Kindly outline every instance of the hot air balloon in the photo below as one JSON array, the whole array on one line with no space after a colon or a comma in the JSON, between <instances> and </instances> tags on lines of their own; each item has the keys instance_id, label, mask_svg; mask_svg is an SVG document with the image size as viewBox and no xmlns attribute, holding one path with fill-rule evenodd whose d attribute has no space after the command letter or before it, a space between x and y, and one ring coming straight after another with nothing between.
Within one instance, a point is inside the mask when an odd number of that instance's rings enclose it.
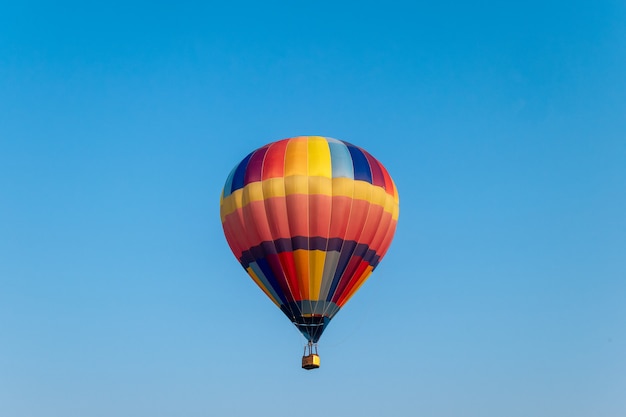
<instances>
[{"instance_id":1,"label":"hot air balloon","mask_svg":"<svg viewBox=\"0 0 626 417\"><path fill-rule=\"evenodd\" d=\"M226 239L234 255L252 279L272 302L281 309L308 341L302 360L303 369L314 369L320 366L317 343L328 324L371 274L388 250L394 234L399 213L399 197L394 182L383 165L363 149L341 140L317 136L299 136L270 143L252 152L234 167L227 179L220 200L221 220Z\"/></svg>"}]
</instances>

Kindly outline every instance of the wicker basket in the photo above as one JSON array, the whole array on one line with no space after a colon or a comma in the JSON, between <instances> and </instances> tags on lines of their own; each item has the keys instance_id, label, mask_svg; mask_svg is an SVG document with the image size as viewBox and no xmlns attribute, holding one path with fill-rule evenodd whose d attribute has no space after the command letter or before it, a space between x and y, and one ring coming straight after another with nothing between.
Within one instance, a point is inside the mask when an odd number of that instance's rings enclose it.
<instances>
[{"instance_id":1,"label":"wicker basket","mask_svg":"<svg viewBox=\"0 0 626 417\"><path fill-rule=\"evenodd\" d=\"M308 354L310 355L303 356L302 359L302 368L308 370L315 369L320 367L320 357L316 354Z\"/></svg>"}]
</instances>

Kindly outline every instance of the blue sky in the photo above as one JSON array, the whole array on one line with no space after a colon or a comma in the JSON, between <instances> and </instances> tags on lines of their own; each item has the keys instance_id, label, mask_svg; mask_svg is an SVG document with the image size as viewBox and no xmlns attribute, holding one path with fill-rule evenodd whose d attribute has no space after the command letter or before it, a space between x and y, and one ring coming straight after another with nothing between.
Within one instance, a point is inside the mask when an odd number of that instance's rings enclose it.
<instances>
[{"instance_id":1,"label":"blue sky","mask_svg":"<svg viewBox=\"0 0 626 417\"><path fill-rule=\"evenodd\" d=\"M327 414L457 417L625 416L626 412L626 25L626 7L620 1L428 2L174 2L109 2L105 3L20 1L2 3L0 15L0 415L13 417L92 416L309 416ZM387 167L400 190L401 210L397 233L389 253L367 283L330 324L319 344L323 368L309 373L298 367L305 339L251 281L229 251L219 222L219 194L230 169L250 151L268 142L296 135L323 135L345 140L367 149Z\"/></svg>"}]
</instances>

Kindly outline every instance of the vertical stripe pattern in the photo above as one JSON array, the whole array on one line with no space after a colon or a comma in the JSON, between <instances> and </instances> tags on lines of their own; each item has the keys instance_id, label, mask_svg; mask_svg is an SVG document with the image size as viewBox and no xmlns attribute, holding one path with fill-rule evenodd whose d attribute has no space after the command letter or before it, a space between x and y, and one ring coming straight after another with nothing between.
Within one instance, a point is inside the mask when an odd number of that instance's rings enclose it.
<instances>
[{"instance_id":1,"label":"vertical stripe pattern","mask_svg":"<svg viewBox=\"0 0 626 417\"><path fill-rule=\"evenodd\" d=\"M365 150L340 140L316 136L301 136L273 142L250 153L232 170L225 183L220 202L221 219L226 239L235 256L254 281L310 341L317 342L327 324L366 280L381 260L390 246L399 215L399 199L396 187L385 167Z\"/></svg>"}]
</instances>

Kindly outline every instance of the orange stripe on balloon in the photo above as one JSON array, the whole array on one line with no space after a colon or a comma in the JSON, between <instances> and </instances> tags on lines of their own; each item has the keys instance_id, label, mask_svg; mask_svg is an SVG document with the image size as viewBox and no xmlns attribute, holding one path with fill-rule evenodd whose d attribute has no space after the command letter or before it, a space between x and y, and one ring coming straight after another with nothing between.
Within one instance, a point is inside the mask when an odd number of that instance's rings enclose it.
<instances>
[{"instance_id":1,"label":"orange stripe on balloon","mask_svg":"<svg viewBox=\"0 0 626 417\"><path fill-rule=\"evenodd\" d=\"M296 250L292 252L294 257L296 270L297 272L298 288L300 292L300 296L305 300L309 299L309 256L307 250Z\"/></svg>"},{"instance_id":2,"label":"orange stripe on balloon","mask_svg":"<svg viewBox=\"0 0 626 417\"><path fill-rule=\"evenodd\" d=\"M310 273L309 280L309 295L311 300L318 301L320 296L320 288L321 288L325 262L326 256L326 252L318 250L309 250L309 269Z\"/></svg>"},{"instance_id":3,"label":"orange stripe on balloon","mask_svg":"<svg viewBox=\"0 0 626 417\"><path fill-rule=\"evenodd\" d=\"M284 162L285 169L284 174L286 177L296 175L307 176L308 172L308 148L307 137L299 137L290 139L287 145Z\"/></svg>"}]
</instances>

